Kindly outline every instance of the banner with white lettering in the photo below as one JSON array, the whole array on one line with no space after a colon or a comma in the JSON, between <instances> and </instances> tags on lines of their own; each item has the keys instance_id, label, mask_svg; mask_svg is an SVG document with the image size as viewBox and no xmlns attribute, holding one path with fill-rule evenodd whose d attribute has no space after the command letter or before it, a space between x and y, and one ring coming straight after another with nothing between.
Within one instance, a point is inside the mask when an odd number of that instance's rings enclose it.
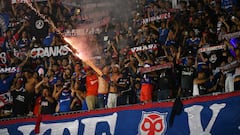
<instances>
[{"instance_id":1,"label":"banner with white lettering","mask_svg":"<svg viewBox=\"0 0 240 135\"><path fill-rule=\"evenodd\" d=\"M230 33L222 35L219 35L218 38L219 41L224 39L227 40L231 39L232 38L236 38L240 37L240 31L237 32L231 33Z\"/></svg>"},{"instance_id":2,"label":"banner with white lettering","mask_svg":"<svg viewBox=\"0 0 240 135\"><path fill-rule=\"evenodd\" d=\"M240 116L239 118L240 111L239 107L240 97L240 91L231 93L191 98L182 101L183 103L183 108L180 115L176 115L173 123L170 127L169 123L173 102L163 102L125 106L117 108L83 112L61 115L47 115L42 117L40 125L40 134L48 135L52 134L63 135L67 134L70 135L111 135L165 135L198 135L202 134L213 135L236 135L240 134ZM10 120L0 121L0 135L14 135L19 134L34 135L34 129L37 118L21 118Z\"/></svg>"},{"instance_id":3,"label":"banner with white lettering","mask_svg":"<svg viewBox=\"0 0 240 135\"><path fill-rule=\"evenodd\" d=\"M145 24L149 24L147 23L153 22L158 20L169 19L171 17L170 12L168 13L164 13L157 16L153 16L148 18L144 18L142 21L143 26Z\"/></svg>"},{"instance_id":4,"label":"banner with white lettering","mask_svg":"<svg viewBox=\"0 0 240 135\"><path fill-rule=\"evenodd\" d=\"M0 73L14 73L18 70L17 69L16 67L0 67Z\"/></svg>"},{"instance_id":5,"label":"banner with white lettering","mask_svg":"<svg viewBox=\"0 0 240 135\"><path fill-rule=\"evenodd\" d=\"M152 66L143 68L140 68L140 71L142 74L151 72L163 69L172 68L173 67L173 63L171 62L169 62L164 64Z\"/></svg>"},{"instance_id":6,"label":"banner with white lettering","mask_svg":"<svg viewBox=\"0 0 240 135\"><path fill-rule=\"evenodd\" d=\"M13 4L18 3L24 3L25 1L30 2L36 2L34 1L39 2L43 2L48 0L11 0L12 5Z\"/></svg>"},{"instance_id":7,"label":"banner with white lettering","mask_svg":"<svg viewBox=\"0 0 240 135\"><path fill-rule=\"evenodd\" d=\"M199 49L198 51L201 52L208 52L218 50L225 49L226 47L226 45L216 45L218 46L204 47Z\"/></svg>"},{"instance_id":8,"label":"banner with white lettering","mask_svg":"<svg viewBox=\"0 0 240 135\"><path fill-rule=\"evenodd\" d=\"M229 71L233 71L234 70L238 67L239 67L240 64L239 61L234 61L224 66L219 67L216 69L222 70L223 73L228 73Z\"/></svg>"},{"instance_id":9,"label":"banner with white lettering","mask_svg":"<svg viewBox=\"0 0 240 135\"><path fill-rule=\"evenodd\" d=\"M158 44L147 44L149 45L144 45L131 48L129 53L132 54L132 53L144 51L149 50L157 50L158 48Z\"/></svg>"},{"instance_id":10,"label":"banner with white lettering","mask_svg":"<svg viewBox=\"0 0 240 135\"><path fill-rule=\"evenodd\" d=\"M100 28L96 28L92 27L93 28L79 28L70 30L66 30L63 34L65 35L63 36L70 37L83 36L97 34L101 32L102 30Z\"/></svg>"},{"instance_id":11,"label":"banner with white lettering","mask_svg":"<svg viewBox=\"0 0 240 135\"><path fill-rule=\"evenodd\" d=\"M68 55L68 51L69 52L67 48L65 48L69 45L64 45L60 46L55 46L40 48L33 48L31 51L31 57L34 58L52 57L53 55L53 57L58 56L63 56Z\"/></svg>"}]
</instances>

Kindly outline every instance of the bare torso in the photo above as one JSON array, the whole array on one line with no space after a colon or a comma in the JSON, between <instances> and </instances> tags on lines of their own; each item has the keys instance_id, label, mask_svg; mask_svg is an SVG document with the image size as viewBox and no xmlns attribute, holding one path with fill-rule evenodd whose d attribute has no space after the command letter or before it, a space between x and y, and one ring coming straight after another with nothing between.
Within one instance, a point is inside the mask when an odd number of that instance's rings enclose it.
<instances>
[{"instance_id":1,"label":"bare torso","mask_svg":"<svg viewBox=\"0 0 240 135\"><path fill-rule=\"evenodd\" d=\"M98 89L98 93L100 94L104 94L108 93L108 82L101 77L98 77L99 84Z\"/></svg>"},{"instance_id":2,"label":"bare torso","mask_svg":"<svg viewBox=\"0 0 240 135\"><path fill-rule=\"evenodd\" d=\"M35 85L37 84L37 80L33 77L32 78L28 78L26 83L25 84L25 88L29 93L33 93L35 89Z\"/></svg>"},{"instance_id":3,"label":"bare torso","mask_svg":"<svg viewBox=\"0 0 240 135\"><path fill-rule=\"evenodd\" d=\"M109 90L109 92L113 93L117 93L118 91L116 85L115 85L120 77L120 74L118 73L113 73L111 77L110 78L111 82Z\"/></svg>"}]
</instances>

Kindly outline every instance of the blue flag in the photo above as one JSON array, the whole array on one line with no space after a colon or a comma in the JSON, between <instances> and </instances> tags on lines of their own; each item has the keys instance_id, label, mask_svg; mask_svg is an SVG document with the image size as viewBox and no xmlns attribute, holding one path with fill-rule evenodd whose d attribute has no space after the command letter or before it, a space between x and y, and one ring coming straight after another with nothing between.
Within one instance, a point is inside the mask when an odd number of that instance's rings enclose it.
<instances>
[{"instance_id":1,"label":"blue flag","mask_svg":"<svg viewBox=\"0 0 240 135\"><path fill-rule=\"evenodd\" d=\"M8 28L9 20L9 15L5 13L1 13L0 16L0 29L3 34L4 31L5 33Z\"/></svg>"}]
</instances>

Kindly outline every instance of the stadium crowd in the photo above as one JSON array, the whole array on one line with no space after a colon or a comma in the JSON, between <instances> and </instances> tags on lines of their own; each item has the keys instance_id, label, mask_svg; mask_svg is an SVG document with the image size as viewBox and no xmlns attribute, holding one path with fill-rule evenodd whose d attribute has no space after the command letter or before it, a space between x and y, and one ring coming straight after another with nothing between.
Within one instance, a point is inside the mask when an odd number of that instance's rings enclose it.
<instances>
[{"instance_id":1,"label":"stadium crowd","mask_svg":"<svg viewBox=\"0 0 240 135\"><path fill-rule=\"evenodd\" d=\"M34 57L33 48L42 48L61 47L67 43L55 29L40 17L24 3L14 3L3 1L0 15L9 17L9 24L5 31L1 26L0 49L0 64L1 68L0 77L1 112L1 116L8 116L12 117L43 114L51 114L65 112L106 108L112 108L123 105L161 101L181 97L189 97L209 94L235 91L240 89L240 78L239 65L240 51L238 46L240 42L239 38L240 24L240 2L236 0L182 0L174 7L170 0L127 0L130 6L129 15L111 16L111 20L96 31L80 36L89 44L89 48L96 48L94 51L96 58L91 60L101 69L103 75L99 75L86 63L70 52L66 55L54 56ZM55 24L58 30L64 33L77 29L79 24L87 23L81 14L81 10L73 6L67 6L58 0L47 0L40 2L33 2L33 6L51 22ZM15 69L10 73L9 67Z\"/></svg>"}]
</instances>

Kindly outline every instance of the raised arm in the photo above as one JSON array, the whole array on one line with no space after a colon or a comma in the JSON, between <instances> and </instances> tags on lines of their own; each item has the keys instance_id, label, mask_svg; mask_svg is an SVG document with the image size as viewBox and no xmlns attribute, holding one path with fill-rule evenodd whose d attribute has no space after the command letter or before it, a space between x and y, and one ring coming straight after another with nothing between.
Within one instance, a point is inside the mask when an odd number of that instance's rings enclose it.
<instances>
[{"instance_id":1,"label":"raised arm","mask_svg":"<svg viewBox=\"0 0 240 135\"><path fill-rule=\"evenodd\" d=\"M48 0L49 13L52 15L52 0Z\"/></svg>"},{"instance_id":2,"label":"raised arm","mask_svg":"<svg viewBox=\"0 0 240 135\"><path fill-rule=\"evenodd\" d=\"M11 6L14 17L18 16L17 15L17 10L16 12L17 7L16 9L17 5L17 2L16 4L12 4Z\"/></svg>"},{"instance_id":3,"label":"raised arm","mask_svg":"<svg viewBox=\"0 0 240 135\"><path fill-rule=\"evenodd\" d=\"M136 59L137 59L140 64L141 65L145 64L144 63L135 51L133 54Z\"/></svg>"},{"instance_id":4,"label":"raised arm","mask_svg":"<svg viewBox=\"0 0 240 135\"><path fill-rule=\"evenodd\" d=\"M37 11L41 11L38 5L36 0L34 1L34 5L37 10Z\"/></svg>"},{"instance_id":5,"label":"raised arm","mask_svg":"<svg viewBox=\"0 0 240 135\"><path fill-rule=\"evenodd\" d=\"M28 50L26 57L18 66L18 69L19 67L21 71L22 68L27 62L31 56L31 52L29 51Z\"/></svg>"},{"instance_id":6,"label":"raised arm","mask_svg":"<svg viewBox=\"0 0 240 135\"><path fill-rule=\"evenodd\" d=\"M227 23L223 17L218 18L220 19L220 20L225 26L227 30L227 32L230 32L230 27Z\"/></svg>"},{"instance_id":7,"label":"raised arm","mask_svg":"<svg viewBox=\"0 0 240 135\"><path fill-rule=\"evenodd\" d=\"M119 54L118 53L117 49L114 43L113 42L111 43L110 44L115 54Z\"/></svg>"},{"instance_id":8,"label":"raised arm","mask_svg":"<svg viewBox=\"0 0 240 135\"><path fill-rule=\"evenodd\" d=\"M159 32L159 30L156 26L151 23L149 25L150 27L158 32Z\"/></svg>"},{"instance_id":9,"label":"raised arm","mask_svg":"<svg viewBox=\"0 0 240 135\"><path fill-rule=\"evenodd\" d=\"M178 63L181 55L181 47L179 45L178 50L176 56L176 63Z\"/></svg>"},{"instance_id":10,"label":"raised arm","mask_svg":"<svg viewBox=\"0 0 240 135\"><path fill-rule=\"evenodd\" d=\"M43 86L41 85L45 83L47 78L43 78L42 81L41 81L35 85L35 93L39 93L40 89L41 86Z\"/></svg>"}]
</instances>

